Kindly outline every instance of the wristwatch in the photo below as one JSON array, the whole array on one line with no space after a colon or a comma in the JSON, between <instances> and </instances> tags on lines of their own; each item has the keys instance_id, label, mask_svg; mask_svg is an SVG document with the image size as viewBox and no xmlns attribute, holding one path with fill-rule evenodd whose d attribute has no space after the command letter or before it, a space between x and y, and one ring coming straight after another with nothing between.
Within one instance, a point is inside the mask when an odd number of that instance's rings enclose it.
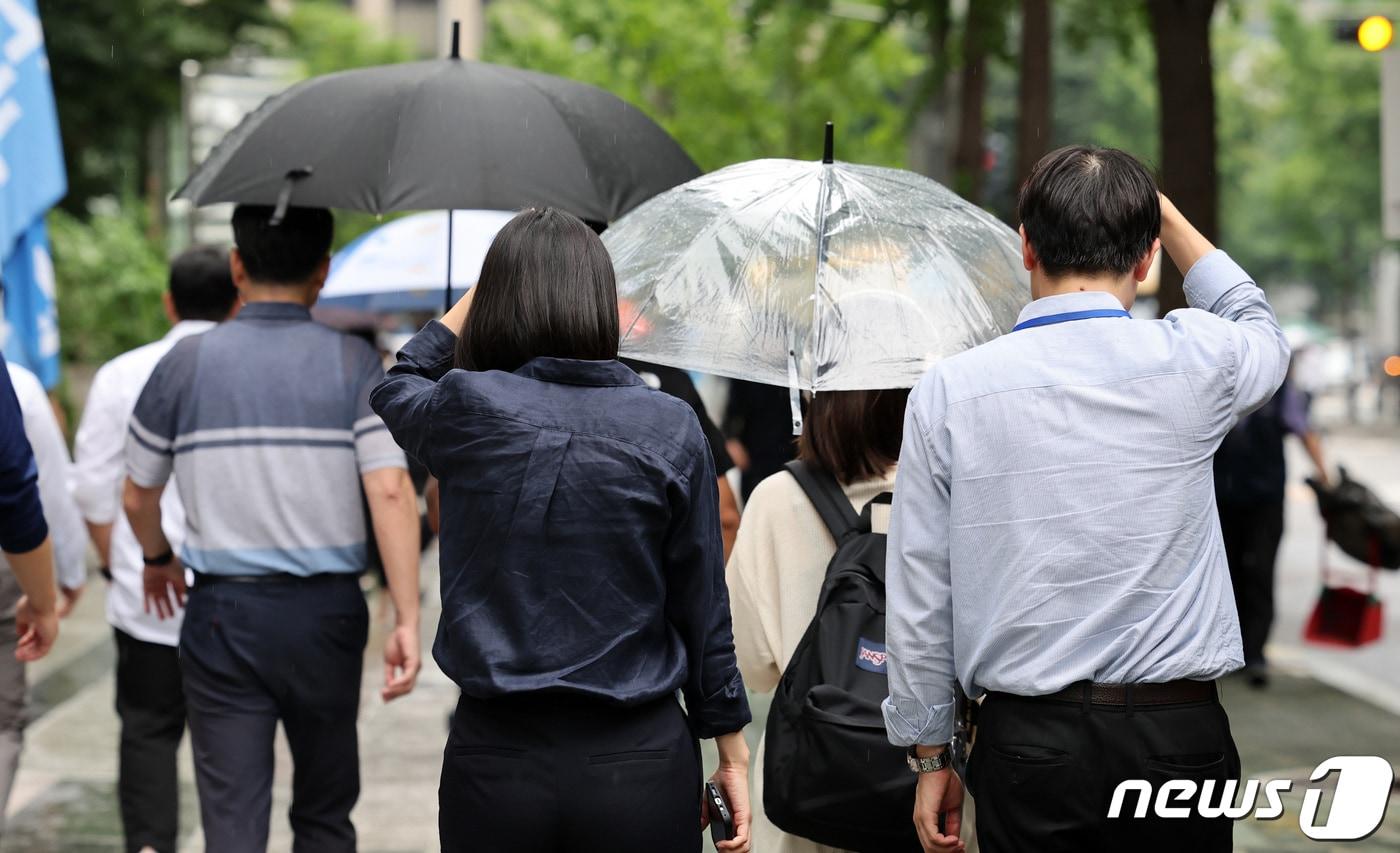
<instances>
[{"instance_id":1,"label":"wristwatch","mask_svg":"<svg viewBox=\"0 0 1400 853\"><path fill-rule=\"evenodd\" d=\"M143 564L150 567L157 568L166 566L173 562L175 556L172 550L168 549L164 552L154 556L149 556L143 555Z\"/></svg>"},{"instance_id":2,"label":"wristwatch","mask_svg":"<svg viewBox=\"0 0 1400 853\"><path fill-rule=\"evenodd\" d=\"M951 765L951 757L949 749L945 748L939 755L932 757L922 757L917 754L918 746L912 746L908 748L906 757L907 763L911 771L921 774L941 771Z\"/></svg>"}]
</instances>

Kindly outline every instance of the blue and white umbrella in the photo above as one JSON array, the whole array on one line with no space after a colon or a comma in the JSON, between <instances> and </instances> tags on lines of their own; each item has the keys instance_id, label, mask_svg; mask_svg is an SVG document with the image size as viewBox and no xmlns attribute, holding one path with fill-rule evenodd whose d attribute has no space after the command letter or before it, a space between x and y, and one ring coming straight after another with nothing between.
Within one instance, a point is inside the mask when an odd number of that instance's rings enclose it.
<instances>
[{"instance_id":1,"label":"blue and white umbrella","mask_svg":"<svg viewBox=\"0 0 1400 853\"><path fill-rule=\"evenodd\" d=\"M333 256L330 273L318 303L320 307L336 311L375 314L440 311L448 278L447 248L449 229L447 211L432 211L395 219L355 240ZM460 293L476 283L486 253L499 230L516 215L512 212L480 210L455 210L451 227L452 245L451 282L454 293Z\"/></svg>"}]
</instances>

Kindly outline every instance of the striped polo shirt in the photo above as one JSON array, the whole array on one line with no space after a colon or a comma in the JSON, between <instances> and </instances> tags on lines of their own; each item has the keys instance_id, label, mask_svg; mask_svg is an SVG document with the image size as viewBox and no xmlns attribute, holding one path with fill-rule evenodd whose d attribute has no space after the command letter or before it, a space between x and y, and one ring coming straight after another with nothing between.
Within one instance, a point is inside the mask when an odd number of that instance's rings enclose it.
<instances>
[{"instance_id":1,"label":"striped polo shirt","mask_svg":"<svg viewBox=\"0 0 1400 853\"><path fill-rule=\"evenodd\" d=\"M367 563L367 530L360 475L385 467L406 468L405 457L367 401L370 391L384 377L380 357L367 343L314 322L305 306L277 301L246 304L234 320L177 343L156 367L140 396L130 422L126 453L129 476L140 487L162 486L174 472L187 514L187 536L180 554L185 565L201 573L227 575L349 573L363 572Z\"/></svg>"}]
</instances>

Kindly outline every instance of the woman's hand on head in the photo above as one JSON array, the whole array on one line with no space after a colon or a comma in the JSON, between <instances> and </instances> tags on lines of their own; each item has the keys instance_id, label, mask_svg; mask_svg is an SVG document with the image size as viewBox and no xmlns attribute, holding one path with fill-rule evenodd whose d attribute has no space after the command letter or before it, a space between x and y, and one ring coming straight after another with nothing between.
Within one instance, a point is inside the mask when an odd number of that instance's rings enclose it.
<instances>
[{"instance_id":1,"label":"woman's hand on head","mask_svg":"<svg viewBox=\"0 0 1400 853\"><path fill-rule=\"evenodd\" d=\"M454 335L461 336L463 329L476 289L472 286L458 300L454 306L439 321L448 328Z\"/></svg>"}]
</instances>

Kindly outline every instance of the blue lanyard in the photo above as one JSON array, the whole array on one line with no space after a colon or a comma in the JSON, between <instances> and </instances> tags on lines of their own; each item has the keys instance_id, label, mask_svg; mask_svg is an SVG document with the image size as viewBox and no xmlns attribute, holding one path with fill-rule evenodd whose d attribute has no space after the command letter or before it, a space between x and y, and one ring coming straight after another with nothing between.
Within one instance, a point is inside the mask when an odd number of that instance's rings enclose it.
<instances>
[{"instance_id":1,"label":"blue lanyard","mask_svg":"<svg viewBox=\"0 0 1400 853\"><path fill-rule=\"evenodd\" d=\"M1131 318L1130 312L1122 309L1093 309L1062 313L1028 319L1014 326L1012 331L1018 331L1023 329L1085 319L1112 317Z\"/></svg>"}]
</instances>

